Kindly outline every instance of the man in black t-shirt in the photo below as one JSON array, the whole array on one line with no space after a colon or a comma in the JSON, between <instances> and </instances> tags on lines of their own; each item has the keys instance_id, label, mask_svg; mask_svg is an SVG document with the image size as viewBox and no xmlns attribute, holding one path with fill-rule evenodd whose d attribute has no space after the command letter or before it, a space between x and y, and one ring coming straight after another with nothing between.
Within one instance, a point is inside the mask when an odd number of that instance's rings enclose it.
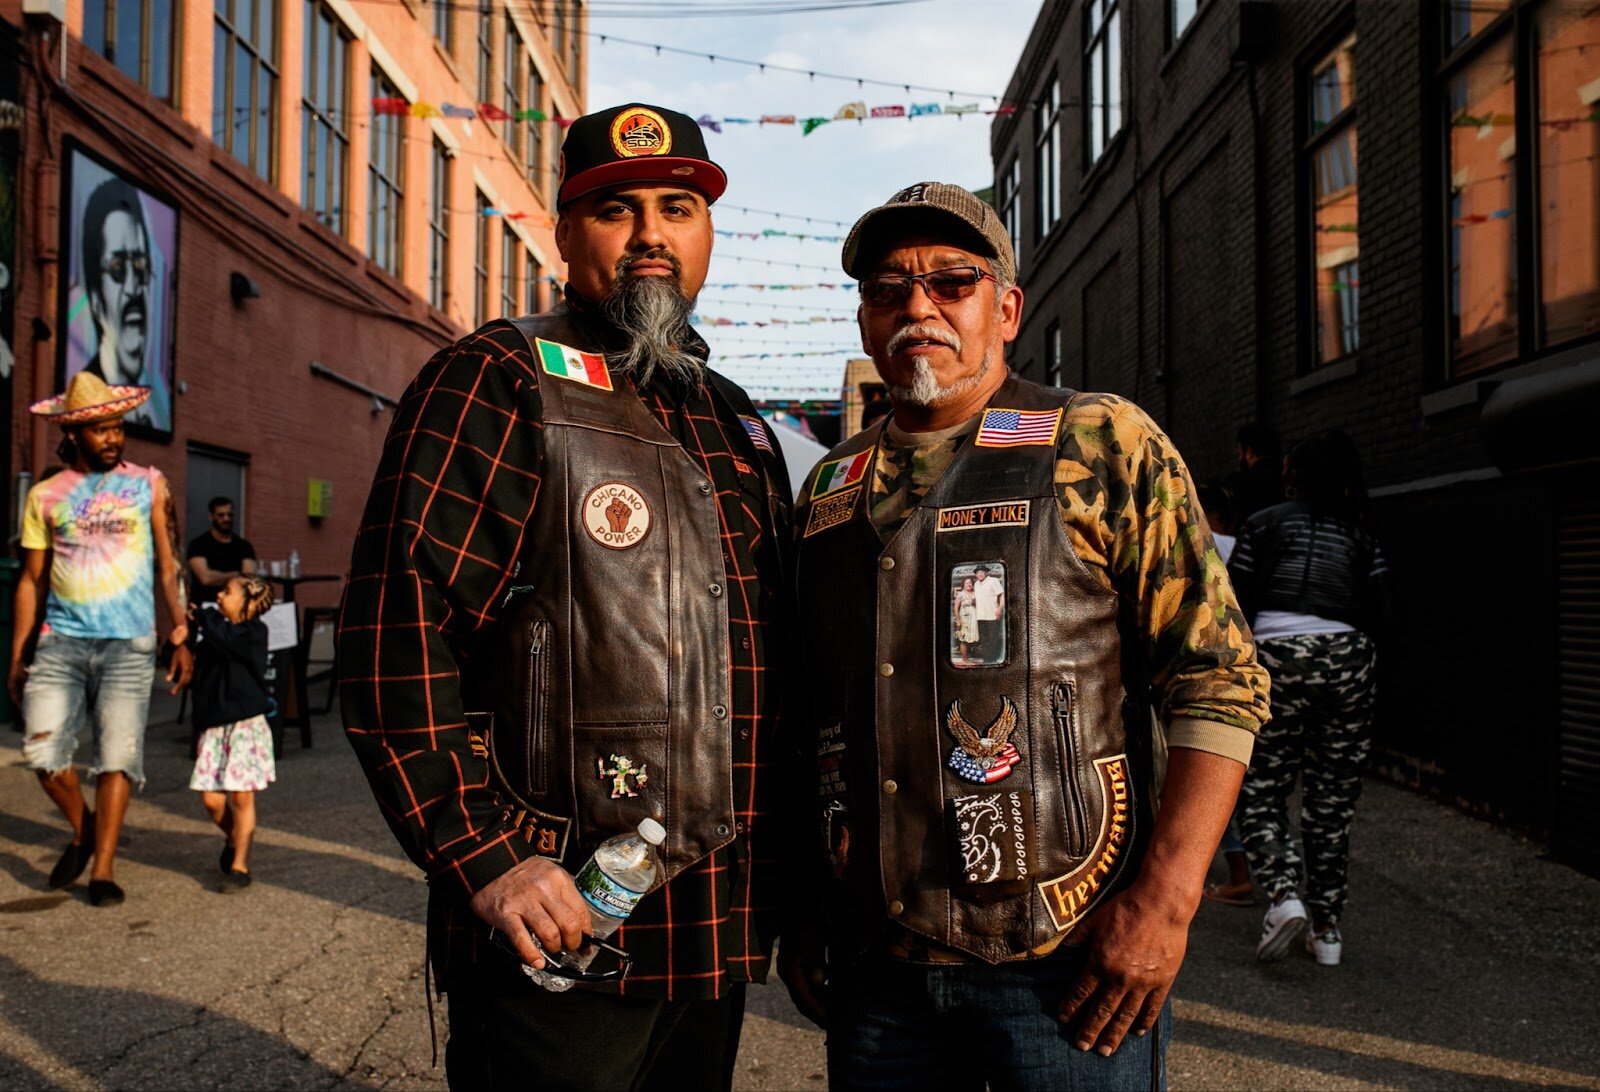
<instances>
[{"instance_id":1,"label":"man in black t-shirt","mask_svg":"<svg viewBox=\"0 0 1600 1092\"><path fill-rule=\"evenodd\" d=\"M257 572L255 549L249 541L233 534L234 504L230 497L218 496L208 501L211 527L189 543L186 553L187 564L191 575L192 603L214 602L217 594L231 577Z\"/></svg>"}]
</instances>

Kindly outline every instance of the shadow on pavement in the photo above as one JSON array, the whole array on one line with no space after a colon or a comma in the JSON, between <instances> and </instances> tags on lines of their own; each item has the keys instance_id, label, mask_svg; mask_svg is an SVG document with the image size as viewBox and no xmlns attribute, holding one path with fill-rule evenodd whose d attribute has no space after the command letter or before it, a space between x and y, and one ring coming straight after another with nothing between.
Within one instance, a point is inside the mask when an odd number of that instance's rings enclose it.
<instances>
[{"instance_id":1,"label":"shadow on pavement","mask_svg":"<svg viewBox=\"0 0 1600 1092\"><path fill-rule=\"evenodd\" d=\"M371 1087L322 1066L282 1039L198 1005L139 991L79 986L35 977L0 955L0 988L6 999L2 1018L8 1030L0 1055L0 1086L11 1088L101 1087L220 1088L236 1087L277 1088ZM16 1055L35 1055L26 1061Z\"/></svg>"}]
</instances>

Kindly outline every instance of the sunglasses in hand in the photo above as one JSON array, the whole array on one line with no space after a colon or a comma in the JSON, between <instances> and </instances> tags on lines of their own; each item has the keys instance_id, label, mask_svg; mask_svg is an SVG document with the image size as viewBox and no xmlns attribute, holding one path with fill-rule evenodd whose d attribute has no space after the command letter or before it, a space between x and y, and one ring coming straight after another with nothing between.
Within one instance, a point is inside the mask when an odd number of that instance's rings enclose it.
<instances>
[{"instance_id":1,"label":"sunglasses in hand","mask_svg":"<svg viewBox=\"0 0 1600 1092\"><path fill-rule=\"evenodd\" d=\"M592 946L600 951L616 957L619 965L609 970L597 972L586 970L574 970L549 957L547 952L543 972L577 982L593 983L623 980L631 969L633 960L625 950L585 933L581 939L585 948ZM497 929L491 929L490 938L500 949L522 964L522 958L505 934Z\"/></svg>"}]
</instances>

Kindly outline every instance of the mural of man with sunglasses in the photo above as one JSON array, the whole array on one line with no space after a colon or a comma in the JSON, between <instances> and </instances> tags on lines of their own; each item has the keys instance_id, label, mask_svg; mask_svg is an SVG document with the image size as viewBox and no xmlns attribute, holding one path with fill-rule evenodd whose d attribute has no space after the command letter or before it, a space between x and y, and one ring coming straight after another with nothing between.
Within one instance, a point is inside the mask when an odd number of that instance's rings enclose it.
<instances>
[{"instance_id":1,"label":"mural of man with sunglasses","mask_svg":"<svg viewBox=\"0 0 1600 1092\"><path fill-rule=\"evenodd\" d=\"M82 268L88 304L97 330L97 354L84 368L112 385L150 385L147 370L149 335L148 289L151 271L150 236L137 189L121 179L112 178L100 184L90 196L85 209L82 237ZM149 403L125 416L127 423L152 424Z\"/></svg>"},{"instance_id":2,"label":"mural of man with sunglasses","mask_svg":"<svg viewBox=\"0 0 1600 1092\"><path fill-rule=\"evenodd\" d=\"M790 795L820 807L791 825L813 830L811 855L792 862L779 968L800 1010L826 1028L831 1087L1163 1088L1168 1002L1211 857L1229 818L1259 727L1268 719L1267 682L1181 457L1153 420L1124 398L1037 385L1008 370L1004 347L1017 337L1023 305L1011 242L994 209L957 185L928 182L906 188L858 220L843 243L843 269L859 281L861 339L889 390L893 416L845 441L820 463L801 493L797 574L814 784ZM976 658L962 653L956 587L1004 575L975 613L989 624ZM1153 711L1164 725L1171 754L1156 816Z\"/></svg>"}]
</instances>

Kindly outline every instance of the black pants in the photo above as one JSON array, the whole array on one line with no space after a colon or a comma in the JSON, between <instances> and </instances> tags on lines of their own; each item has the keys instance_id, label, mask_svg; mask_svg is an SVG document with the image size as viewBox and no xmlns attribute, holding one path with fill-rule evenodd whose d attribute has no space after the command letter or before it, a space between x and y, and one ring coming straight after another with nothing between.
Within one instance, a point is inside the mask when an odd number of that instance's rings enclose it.
<instances>
[{"instance_id":1,"label":"black pants","mask_svg":"<svg viewBox=\"0 0 1600 1092\"><path fill-rule=\"evenodd\" d=\"M668 1001L585 992L582 988L555 995L540 988L513 969L487 968L455 976L448 993L450 1027L446 1051L446 1075L452 1090L511 1089L568 1089L601 1092L661 1092L665 1090L731 1090L745 1001L745 986L737 983L721 1001Z\"/></svg>"}]
</instances>

